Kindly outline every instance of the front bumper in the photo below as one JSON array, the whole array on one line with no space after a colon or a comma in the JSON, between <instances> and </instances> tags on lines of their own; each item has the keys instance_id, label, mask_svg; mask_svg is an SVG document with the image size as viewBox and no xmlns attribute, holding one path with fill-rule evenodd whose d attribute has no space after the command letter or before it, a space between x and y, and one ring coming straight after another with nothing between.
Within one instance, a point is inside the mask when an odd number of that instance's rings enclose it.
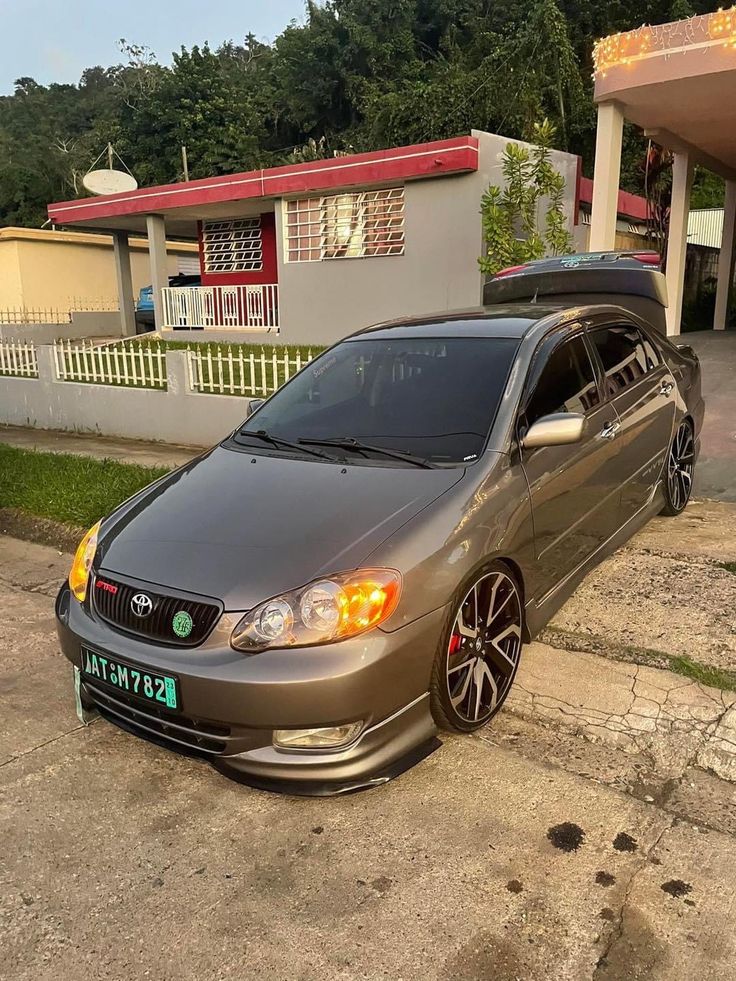
<instances>
[{"instance_id":1,"label":"front bumper","mask_svg":"<svg viewBox=\"0 0 736 981\"><path fill-rule=\"evenodd\" d=\"M82 645L149 669L175 674L179 680L181 708L174 714L88 678L80 677L79 696L86 709L97 709L105 718L138 735L174 749L207 758L222 772L255 785L311 794L336 793L385 781L437 745L428 692L432 665L445 612L443 608L391 633L379 630L324 647L276 650L248 656L232 650L228 641L239 614L223 614L206 641L196 648L177 648L151 643L115 629L72 598L66 585L57 598L57 629L63 654L79 669ZM273 729L332 727L360 720L365 726L351 745L335 750L284 749L273 745Z\"/></svg>"}]
</instances>

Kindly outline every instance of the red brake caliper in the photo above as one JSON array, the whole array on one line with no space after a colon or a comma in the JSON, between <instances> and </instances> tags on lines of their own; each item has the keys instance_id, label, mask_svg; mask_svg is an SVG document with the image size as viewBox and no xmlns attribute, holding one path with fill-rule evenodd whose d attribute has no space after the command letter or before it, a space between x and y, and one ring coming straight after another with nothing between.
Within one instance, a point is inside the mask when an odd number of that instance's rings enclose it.
<instances>
[{"instance_id":1,"label":"red brake caliper","mask_svg":"<svg viewBox=\"0 0 736 981\"><path fill-rule=\"evenodd\" d=\"M456 653L460 649L461 643L461 637L457 634L453 634L450 641L449 648L449 654L452 655Z\"/></svg>"}]
</instances>

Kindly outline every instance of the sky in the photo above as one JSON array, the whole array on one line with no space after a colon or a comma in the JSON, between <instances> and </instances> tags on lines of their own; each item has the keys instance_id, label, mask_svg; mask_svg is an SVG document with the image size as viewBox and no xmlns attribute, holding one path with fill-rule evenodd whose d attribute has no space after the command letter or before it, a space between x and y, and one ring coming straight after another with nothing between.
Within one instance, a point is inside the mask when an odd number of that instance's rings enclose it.
<instances>
[{"instance_id":1,"label":"sky","mask_svg":"<svg viewBox=\"0 0 736 981\"><path fill-rule=\"evenodd\" d=\"M213 47L225 40L241 41L250 31L260 39L272 40L293 19L304 21L304 0L0 0L0 94L12 94L14 79L28 75L43 85L53 82L78 82L84 68L97 65L108 66L123 61L116 43L121 37L132 43L148 45L161 63L169 63L172 51L208 40Z\"/></svg>"}]
</instances>

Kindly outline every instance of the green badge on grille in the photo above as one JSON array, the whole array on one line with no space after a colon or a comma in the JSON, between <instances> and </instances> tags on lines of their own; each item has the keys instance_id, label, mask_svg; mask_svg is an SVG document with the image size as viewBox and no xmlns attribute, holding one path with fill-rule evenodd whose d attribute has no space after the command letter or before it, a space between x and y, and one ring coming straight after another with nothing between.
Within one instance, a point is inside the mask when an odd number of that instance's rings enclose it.
<instances>
[{"instance_id":1,"label":"green badge on grille","mask_svg":"<svg viewBox=\"0 0 736 981\"><path fill-rule=\"evenodd\" d=\"M186 638L191 634L193 627L193 621L189 613L185 611L180 611L174 614L172 624L172 628L175 634L181 638Z\"/></svg>"}]
</instances>

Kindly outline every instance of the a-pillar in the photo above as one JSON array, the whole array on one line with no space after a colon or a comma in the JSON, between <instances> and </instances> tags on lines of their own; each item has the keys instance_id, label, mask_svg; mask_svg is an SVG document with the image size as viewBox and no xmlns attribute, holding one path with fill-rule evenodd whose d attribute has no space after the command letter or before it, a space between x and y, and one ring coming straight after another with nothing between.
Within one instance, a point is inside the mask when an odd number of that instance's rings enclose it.
<instances>
[{"instance_id":1,"label":"a-pillar","mask_svg":"<svg viewBox=\"0 0 736 981\"><path fill-rule=\"evenodd\" d=\"M124 231L113 231L113 248L119 303L122 337L134 336L136 332L135 307L132 281L128 233Z\"/></svg>"},{"instance_id":2,"label":"a-pillar","mask_svg":"<svg viewBox=\"0 0 736 981\"><path fill-rule=\"evenodd\" d=\"M598 113L591 221L589 244L589 252L614 250L615 246L624 116L618 104L614 102L603 102L598 105Z\"/></svg>"},{"instance_id":3,"label":"a-pillar","mask_svg":"<svg viewBox=\"0 0 736 981\"><path fill-rule=\"evenodd\" d=\"M162 290L168 286L168 264L167 260L165 222L163 216L152 214L146 216L148 244L156 330L161 330L165 325L163 294Z\"/></svg>"},{"instance_id":4,"label":"a-pillar","mask_svg":"<svg viewBox=\"0 0 736 981\"><path fill-rule=\"evenodd\" d=\"M686 152L675 152L673 157L671 201L666 260L666 274L668 301L666 317L668 335L676 335L680 334L683 300L688 221L693 174L693 163L690 154Z\"/></svg>"},{"instance_id":5,"label":"a-pillar","mask_svg":"<svg viewBox=\"0 0 736 981\"><path fill-rule=\"evenodd\" d=\"M725 330L727 323L729 298L734 276L734 264L736 257L736 181L726 180L724 218L720 252L718 263L716 297L713 327L717 330Z\"/></svg>"}]
</instances>

